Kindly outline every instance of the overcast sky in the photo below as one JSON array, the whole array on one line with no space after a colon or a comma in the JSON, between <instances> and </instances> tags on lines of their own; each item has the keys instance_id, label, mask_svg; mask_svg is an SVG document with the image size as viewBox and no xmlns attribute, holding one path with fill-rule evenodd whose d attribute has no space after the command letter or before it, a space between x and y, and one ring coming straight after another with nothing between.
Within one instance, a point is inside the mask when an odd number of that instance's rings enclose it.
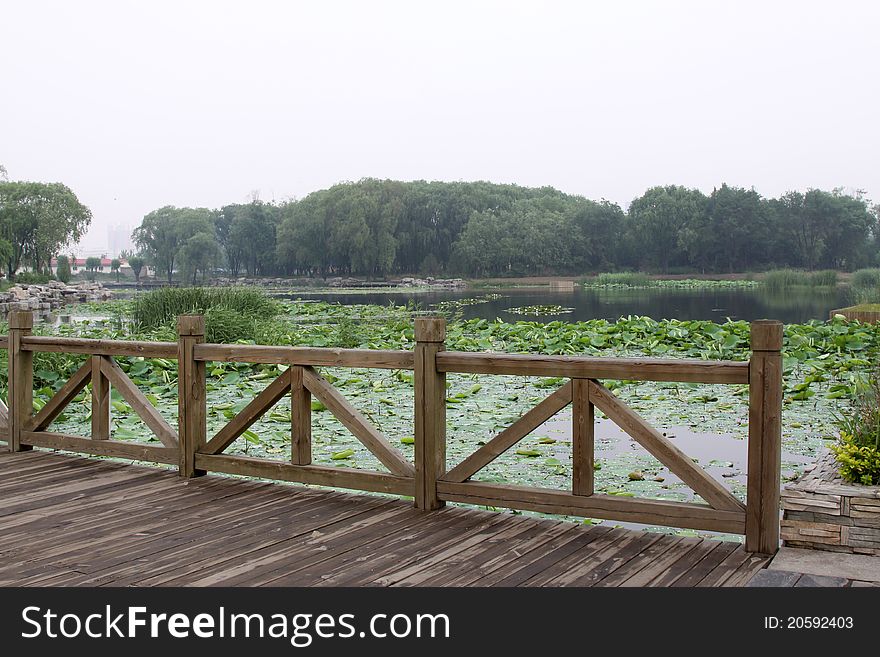
<instances>
[{"instance_id":1,"label":"overcast sky","mask_svg":"<svg viewBox=\"0 0 880 657\"><path fill-rule=\"evenodd\" d=\"M385 0L277 2L57 2L0 0L0 161L13 179L65 182L94 213L93 227L83 249L106 249L109 224L136 225L145 213L164 205L217 207L247 200L256 189L264 201L299 197L341 181L367 177L440 180L484 180L542 186L627 204L651 185L675 183L710 190L721 182L755 188L766 196L809 187L862 189L880 201L880 38L880 2L547 2L389 2Z\"/></svg>"}]
</instances>

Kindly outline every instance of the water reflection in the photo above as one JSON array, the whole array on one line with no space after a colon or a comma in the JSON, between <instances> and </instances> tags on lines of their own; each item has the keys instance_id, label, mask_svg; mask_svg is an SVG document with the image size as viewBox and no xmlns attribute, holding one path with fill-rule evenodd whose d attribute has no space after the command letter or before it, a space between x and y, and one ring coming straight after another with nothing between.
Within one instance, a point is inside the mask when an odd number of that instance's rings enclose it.
<instances>
[{"instance_id":1,"label":"water reflection","mask_svg":"<svg viewBox=\"0 0 880 657\"><path fill-rule=\"evenodd\" d=\"M599 318L612 321L627 315L649 316L655 319L708 320L723 322L727 319L750 321L763 318L777 319L786 323L802 323L811 319L827 319L829 311L849 304L849 289L842 286L835 289L793 289L780 293L770 293L760 288L748 289L592 289L578 287L573 291L561 291L544 288L496 289L441 291L416 291L348 293L317 292L283 293L277 296L289 299L317 299L345 304L377 304L381 305L414 303L425 310L440 302L471 298L488 294L501 294L501 298L461 308L464 319L481 318L492 320L499 318L505 321L529 320L546 322L555 321L582 321ZM575 308L573 312L561 315L538 317L517 315L507 310L514 307L552 304Z\"/></svg>"}]
</instances>

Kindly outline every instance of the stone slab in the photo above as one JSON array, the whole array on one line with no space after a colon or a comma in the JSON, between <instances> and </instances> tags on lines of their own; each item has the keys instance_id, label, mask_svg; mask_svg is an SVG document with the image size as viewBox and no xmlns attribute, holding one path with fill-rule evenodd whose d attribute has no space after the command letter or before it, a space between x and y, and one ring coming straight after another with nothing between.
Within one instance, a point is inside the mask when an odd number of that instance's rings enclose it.
<instances>
[{"instance_id":1,"label":"stone slab","mask_svg":"<svg viewBox=\"0 0 880 657\"><path fill-rule=\"evenodd\" d=\"M880 557L845 553L832 553L823 551L786 547L782 547L769 564L768 569L832 577L842 577L846 579L880 583Z\"/></svg>"}]
</instances>

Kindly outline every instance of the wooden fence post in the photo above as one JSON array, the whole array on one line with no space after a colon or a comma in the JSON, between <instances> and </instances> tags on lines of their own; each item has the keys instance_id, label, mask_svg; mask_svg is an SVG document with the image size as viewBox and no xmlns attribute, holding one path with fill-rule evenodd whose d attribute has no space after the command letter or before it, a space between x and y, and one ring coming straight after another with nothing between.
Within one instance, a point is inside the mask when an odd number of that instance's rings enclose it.
<instances>
[{"instance_id":1,"label":"wooden fence post","mask_svg":"<svg viewBox=\"0 0 880 657\"><path fill-rule=\"evenodd\" d=\"M31 334L33 323L33 314L29 311L12 311L8 317L9 334L8 341L8 361L9 365L8 388L9 451L14 452L30 450L31 446L21 444L21 433L25 424L33 413L33 352L21 350L21 338Z\"/></svg>"},{"instance_id":2,"label":"wooden fence post","mask_svg":"<svg viewBox=\"0 0 880 657\"><path fill-rule=\"evenodd\" d=\"M446 322L444 318L415 318L414 380L415 394L414 421L415 489L415 505L417 509L430 510L441 508L445 503L438 498L436 482L446 471L446 373L436 371L436 354L445 349Z\"/></svg>"},{"instance_id":3,"label":"wooden fence post","mask_svg":"<svg viewBox=\"0 0 880 657\"><path fill-rule=\"evenodd\" d=\"M296 465L310 465L312 461L311 424L311 395L308 389L303 385L303 366L291 365L289 369L291 394L291 462Z\"/></svg>"},{"instance_id":4,"label":"wooden fence post","mask_svg":"<svg viewBox=\"0 0 880 657\"><path fill-rule=\"evenodd\" d=\"M780 531L779 509L780 491L782 389L782 359L783 323L773 320L760 320L751 323L750 332L751 355L749 373L749 424L747 501L745 549L750 552L773 554L778 550Z\"/></svg>"},{"instance_id":5,"label":"wooden fence post","mask_svg":"<svg viewBox=\"0 0 880 657\"><path fill-rule=\"evenodd\" d=\"M180 461L179 470L180 476L188 478L204 475L206 471L195 469L195 455L206 443L206 369L204 361L194 361L194 346L205 341L205 317L197 315L183 315L178 317L178 386L179 410L178 425Z\"/></svg>"},{"instance_id":6,"label":"wooden fence post","mask_svg":"<svg viewBox=\"0 0 880 657\"><path fill-rule=\"evenodd\" d=\"M572 494L583 496L591 496L594 492L594 465L595 461L594 450L594 405L590 399L589 386L589 379L572 379Z\"/></svg>"},{"instance_id":7,"label":"wooden fence post","mask_svg":"<svg viewBox=\"0 0 880 657\"><path fill-rule=\"evenodd\" d=\"M92 391L91 438L95 440L106 440L110 438L111 416L111 393L109 380L101 368L102 356L91 356L91 387Z\"/></svg>"}]
</instances>

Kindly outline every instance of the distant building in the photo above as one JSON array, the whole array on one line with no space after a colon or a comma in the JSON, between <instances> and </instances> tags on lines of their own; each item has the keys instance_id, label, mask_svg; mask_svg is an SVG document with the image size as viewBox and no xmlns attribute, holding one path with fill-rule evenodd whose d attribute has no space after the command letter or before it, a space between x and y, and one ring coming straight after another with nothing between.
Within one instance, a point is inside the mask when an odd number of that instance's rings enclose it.
<instances>
[{"instance_id":1,"label":"distant building","mask_svg":"<svg viewBox=\"0 0 880 657\"><path fill-rule=\"evenodd\" d=\"M70 265L72 273L76 273L80 270L85 269L86 262L87 258L69 258ZM101 260L101 268L97 271L103 271L110 272L111 268L112 258L102 257ZM53 276L57 273L57 258L52 258L50 262L50 266ZM122 270L129 267L126 260L121 260L120 263L121 264L120 269Z\"/></svg>"},{"instance_id":2,"label":"distant building","mask_svg":"<svg viewBox=\"0 0 880 657\"><path fill-rule=\"evenodd\" d=\"M125 225L114 225L107 228L107 241L109 252L112 256L118 256L122 251L133 250L133 244L131 238L132 227Z\"/></svg>"}]
</instances>

